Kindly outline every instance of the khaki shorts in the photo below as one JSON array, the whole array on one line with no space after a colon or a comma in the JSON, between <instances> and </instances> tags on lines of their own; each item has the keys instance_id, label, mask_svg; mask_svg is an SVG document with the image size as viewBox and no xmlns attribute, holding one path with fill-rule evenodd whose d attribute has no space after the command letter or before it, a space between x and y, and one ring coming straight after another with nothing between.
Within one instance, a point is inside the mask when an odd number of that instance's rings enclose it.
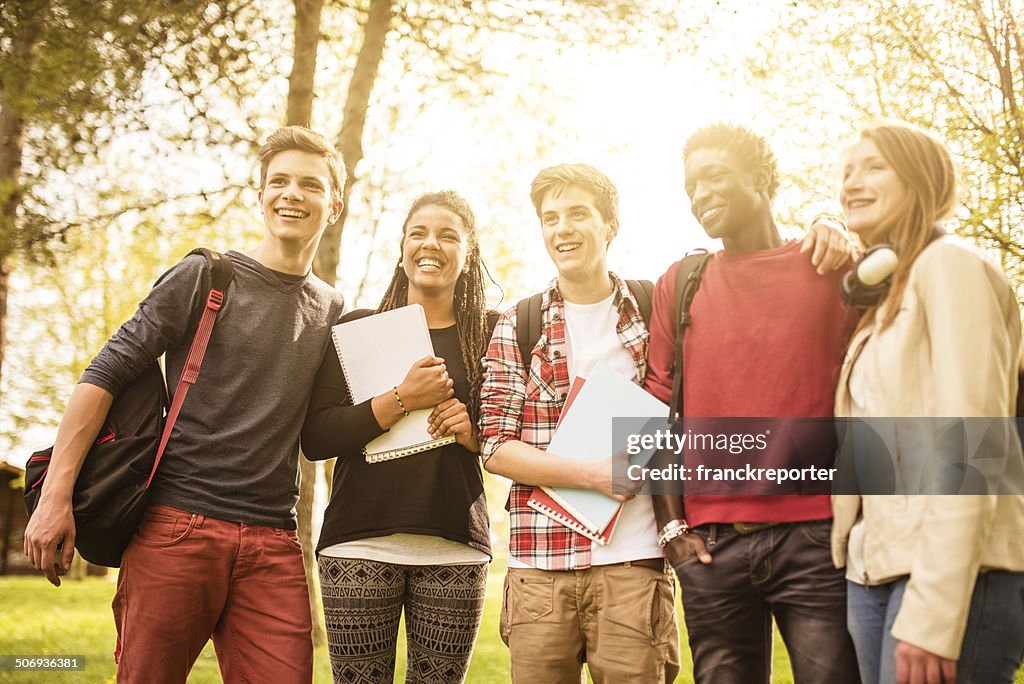
<instances>
[{"instance_id":1,"label":"khaki shorts","mask_svg":"<svg viewBox=\"0 0 1024 684\"><path fill-rule=\"evenodd\" d=\"M585 660L595 684L619 682L673 682L679 670L679 638L675 612L675 587L673 575L643 567L618 564L573 571L547 571L530 568L510 568L506 575L500 624L501 636L510 649L512 681L527 684L580 683Z\"/></svg>"}]
</instances>

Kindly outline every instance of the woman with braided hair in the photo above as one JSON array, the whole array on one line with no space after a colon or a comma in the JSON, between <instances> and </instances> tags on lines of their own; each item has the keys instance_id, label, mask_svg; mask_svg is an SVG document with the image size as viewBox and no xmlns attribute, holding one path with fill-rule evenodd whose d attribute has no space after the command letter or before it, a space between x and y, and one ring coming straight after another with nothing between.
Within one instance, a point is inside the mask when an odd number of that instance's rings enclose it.
<instances>
[{"instance_id":1,"label":"woman with braided hair","mask_svg":"<svg viewBox=\"0 0 1024 684\"><path fill-rule=\"evenodd\" d=\"M305 457L315 460L337 457L332 492L317 548L321 587L334 681L350 682L392 682L399 622L405 611L408 654L407 682L463 682L482 614L490 550L488 522L476 430L482 357L497 317L485 309L483 273L474 215L466 201L452 190L424 194L414 201L403 226L400 261L377 313L414 303L423 305L435 355L416 362L397 388L354 406L333 344L327 348L312 395L301 439ZM410 411L433 407L429 426L434 437L454 435L455 443L403 458L368 465L361 449ZM343 322L376 313L358 309L344 316Z\"/></svg>"}]
</instances>

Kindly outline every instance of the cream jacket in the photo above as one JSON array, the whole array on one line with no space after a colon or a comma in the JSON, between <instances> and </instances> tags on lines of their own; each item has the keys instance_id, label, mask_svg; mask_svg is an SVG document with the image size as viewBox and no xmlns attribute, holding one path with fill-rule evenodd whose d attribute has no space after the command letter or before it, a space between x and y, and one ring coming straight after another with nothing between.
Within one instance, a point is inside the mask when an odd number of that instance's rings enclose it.
<instances>
[{"instance_id":1,"label":"cream jacket","mask_svg":"<svg viewBox=\"0 0 1024 684\"><path fill-rule=\"evenodd\" d=\"M914 264L895 322L881 334L875 329L861 331L852 342L837 388L836 415L842 417L1001 417L1014 416L1021 340L1020 310L1007 280L996 268L964 248L941 238L926 248ZM876 585L907 575L911 577L891 633L897 638L946 658L958 659L975 581L979 571L994 569L1024 571L1024 495L926 495L833 496L832 555L836 567L845 567L849 532L859 516L864 518L866 533L864 546L865 584ZM1010 459L1021 459L1015 437ZM897 462L897 478L907 466Z\"/></svg>"}]
</instances>

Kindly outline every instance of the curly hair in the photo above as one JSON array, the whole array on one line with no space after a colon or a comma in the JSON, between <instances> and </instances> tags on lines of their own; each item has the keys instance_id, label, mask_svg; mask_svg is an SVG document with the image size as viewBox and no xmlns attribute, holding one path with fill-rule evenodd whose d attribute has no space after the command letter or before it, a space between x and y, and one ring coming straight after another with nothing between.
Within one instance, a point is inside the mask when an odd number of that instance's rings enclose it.
<instances>
[{"instance_id":1,"label":"curly hair","mask_svg":"<svg viewBox=\"0 0 1024 684\"><path fill-rule=\"evenodd\" d=\"M700 149L725 149L735 162L748 172L753 174L763 167L770 175L767 190L769 200L774 199L778 186L778 165L775 155L764 138L745 127L737 124L717 123L699 129L688 138L684 146L683 156L684 160L693 152Z\"/></svg>"},{"instance_id":2,"label":"curly hair","mask_svg":"<svg viewBox=\"0 0 1024 684\"><path fill-rule=\"evenodd\" d=\"M403 223L402 243L411 217L420 209L426 206L437 206L449 210L461 219L468 238L466 268L456 281L454 296L454 307L462 360L465 366L470 392L470 400L467 407L471 418L475 423L479 415L479 399L482 370L481 360L485 354L489 339L486 320L487 314L484 278L485 266L480 255L478 236L475 216L467 201L454 190L442 190L423 194L414 200ZM409 280L399 259L390 284L377 310L381 312L404 306L408 303Z\"/></svg>"}]
</instances>

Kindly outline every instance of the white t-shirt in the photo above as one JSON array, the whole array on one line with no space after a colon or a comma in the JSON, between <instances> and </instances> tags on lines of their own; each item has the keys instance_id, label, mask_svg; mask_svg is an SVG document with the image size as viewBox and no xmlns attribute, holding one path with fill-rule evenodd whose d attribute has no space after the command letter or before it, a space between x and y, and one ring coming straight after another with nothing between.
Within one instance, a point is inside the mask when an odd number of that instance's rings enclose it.
<instances>
[{"instance_id":1,"label":"white t-shirt","mask_svg":"<svg viewBox=\"0 0 1024 684\"><path fill-rule=\"evenodd\" d=\"M619 318L613 294L607 298L594 304L576 304L565 301L565 312L567 355L569 378L586 377L599 362L603 362L627 378L635 381L636 373L632 357L619 338L616 330ZM592 547L592 565L604 565L649 558L660 558L663 554L657 543L657 528L650 496L637 496L623 506L610 543L606 546L594 543Z\"/></svg>"}]
</instances>

